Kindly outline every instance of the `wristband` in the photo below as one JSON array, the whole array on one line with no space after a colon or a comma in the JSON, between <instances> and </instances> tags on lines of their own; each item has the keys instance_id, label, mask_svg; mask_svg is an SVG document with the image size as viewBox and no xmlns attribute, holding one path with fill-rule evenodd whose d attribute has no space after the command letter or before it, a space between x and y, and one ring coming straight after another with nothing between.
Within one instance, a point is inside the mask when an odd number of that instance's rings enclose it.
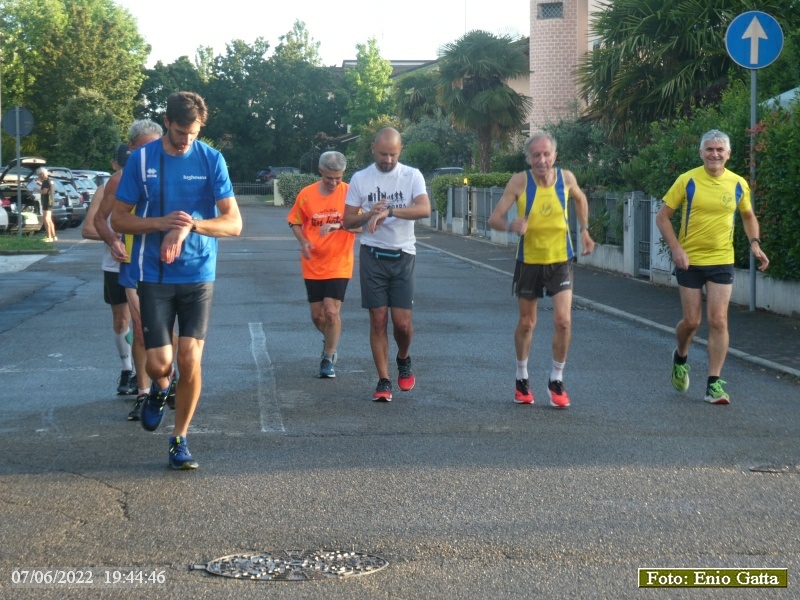
<instances>
[{"instance_id":1,"label":"wristband","mask_svg":"<svg viewBox=\"0 0 800 600\"><path fill-rule=\"evenodd\" d=\"M749 243L751 246L753 242L755 242L759 243L760 246L761 242L761 239L757 237L755 237L749 240Z\"/></svg>"}]
</instances>

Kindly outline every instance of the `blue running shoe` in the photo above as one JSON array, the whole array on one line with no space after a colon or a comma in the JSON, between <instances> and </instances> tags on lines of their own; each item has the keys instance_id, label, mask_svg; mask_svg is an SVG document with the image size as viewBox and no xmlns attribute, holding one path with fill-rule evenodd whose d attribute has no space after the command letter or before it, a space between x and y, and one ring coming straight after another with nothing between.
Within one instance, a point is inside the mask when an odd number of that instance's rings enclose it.
<instances>
[{"instance_id":1,"label":"blue running shoe","mask_svg":"<svg viewBox=\"0 0 800 600\"><path fill-rule=\"evenodd\" d=\"M323 358L321 361L319 375L320 378L335 378L336 376L334 368L334 364L331 360L327 358Z\"/></svg>"},{"instance_id":2,"label":"blue running shoe","mask_svg":"<svg viewBox=\"0 0 800 600\"><path fill-rule=\"evenodd\" d=\"M168 390L162 391L157 389L155 382L153 382L149 393L141 408L140 418L142 427L148 431L155 431L161 423L168 394Z\"/></svg>"},{"instance_id":3,"label":"blue running shoe","mask_svg":"<svg viewBox=\"0 0 800 600\"><path fill-rule=\"evenodd\" d=\"M186 438L182 436L169 437L169 464L172 469L181 470L198 469L198 464L192 457L189 451Z\"/></svg>"}]
</instances>

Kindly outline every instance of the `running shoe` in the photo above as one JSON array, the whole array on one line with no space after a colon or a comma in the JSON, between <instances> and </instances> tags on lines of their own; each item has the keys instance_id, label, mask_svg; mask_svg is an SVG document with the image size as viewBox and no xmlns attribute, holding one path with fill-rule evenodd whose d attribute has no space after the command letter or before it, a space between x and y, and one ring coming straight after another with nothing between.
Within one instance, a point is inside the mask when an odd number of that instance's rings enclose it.
<instances>
[{"instance_id":1,"label":"running shoe","mask_svg":"<svg viewBox=\"0 0 800 600\"><path fill-rule=\"evenodd\" d=\"M169 464L172 469L181 470L188 470L198 468L198 464L192 457L189 451L186 438L182 436L169 437Z\"/></svg>"},{"instance_id":2,"label":"running shoe","mask_svg":"<svg viewBox=\"0 0 800 600\"><path fill-rule=\"evenodd\" d=\"M688 390L689 386L689 364L676 364L673 359L672 370L672 384L675 389L680 392L684 392Z\"/></svg>"},{"instance_id":3,"label":"running shoe","mask_svg":"<svg viewBox=\"0 0 800 600\"><path fill-rule=\"evenodd\" d=\"M550 393L550 405L557 408L565 408L570 406L570 401L562 381L558 380L550 380L548 383L548 389Z\"/></svg>"},{"instance_id":4,"label":"running shoe","mask_svg":"<svg viewBox=\"0 0 800 600\"><path fill-rule=\"evenodd\" d=\"M528 379L517 379L516 382L515 396L514 401L521 404L534 404L534 397L529 388Z\"/></svg>"},{"instance_id":5,"label":"running shoe","mask_svg":"<svg viewBox=\"0 0 800 600\"><path fill-rule=\"evenodd\" d=\"M117 395L128 395L135 394L138 390L135 371L131 370L122 370L120 376L117 391Z\"/></svg>"},{"instance_id":6,"label":"running shoe","mask_svg":"<svg viewBox=\"0 0 800 600\"><path fill-rule=\"evenodd\" d=\"M139 421L141 408L148 396L149 395L145 393L137 396L133 409L129 413L127 417L127 421Z\"/></svg>"},{"instance_id":7,"label":"running shoe","mask_svg":"<svg viewBox=\"0 0 800 600\"><path fill-rule=\"evenodd\" d=\"M412 372L411 367L411 357L409 356L404 359L396 358L397 367L399 372L398 377L398 387L403 391L410 391L415 386L415 377Z\"/></svg>"},{"instance_id":8,"label":"running shoe","mask_svg":"<svg viewBox=\"0 0 800 600\"><path fill-rule=\"evenodd\" d=\"M150 391L142 405L140 413L140 419L143 428L149 431L155 431L162 421L167 398L168 394L168 390L162 391L156 388L155 382L152 382Z\"/></svg>"},{"instance_id":9,"label":"running shoe","mask_svg":"<svg viewBox=\"0 0 800 600\"><path fill-rule=\"evenodd\" d=\"M335 378L336 376L334 368L334 363L330 359L322 358L320 365L319 378Z\"/></svg>"},{"instance_id":10,"label":"running shoe","mask_svg":"<svg viewBox=\"0 0 800 600\"><path fill-rule=\"evenodd\" d=\"M391 380L383 378L385 379L380 379L377 385L375 393L373 395L373 400L377 402L389 402L392 400L391 385Z\"/></svg>"},{"instance_id":11,"label":"running shoe","mask_svg":"<svg viewBox=\"0 0 800 600\"><path fill-rule=\"evenodd\" d=\"M170 410L175 410L175 400L177 384L177 378L173 375L168 391L166 403Z\"/></svg>"},{"instance_id":12,"label":"running shoe","mask_svg":"<svg viewBox=\"0 0 800 600\"><path fill-rule=\"evenodd\" d=\"M718 379L717 381L709 385L706 392L705 402L712 404L721 404L726 405L730 403L730 397L721 386L727 382Z\"/></svg>"}]
</instances>

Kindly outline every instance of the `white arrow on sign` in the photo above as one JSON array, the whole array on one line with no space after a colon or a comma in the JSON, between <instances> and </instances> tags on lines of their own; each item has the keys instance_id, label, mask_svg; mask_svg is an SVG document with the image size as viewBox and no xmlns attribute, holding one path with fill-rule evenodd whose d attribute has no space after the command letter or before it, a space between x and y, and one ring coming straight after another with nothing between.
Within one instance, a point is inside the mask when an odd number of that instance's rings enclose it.
<instances>
[{"instance_id":1,"label":"white arrow on sign","mask_svg":"<svg viewBox=\"0 0 800 600\"><path fill-rule=\"evenodd\" d=\"M750 64L756 65L759 61L758 57L759 43L759 39L768 39L768 37L756 15L753 19L742 36L742 39L750 39Z\"/></svg>"}]
</instances>

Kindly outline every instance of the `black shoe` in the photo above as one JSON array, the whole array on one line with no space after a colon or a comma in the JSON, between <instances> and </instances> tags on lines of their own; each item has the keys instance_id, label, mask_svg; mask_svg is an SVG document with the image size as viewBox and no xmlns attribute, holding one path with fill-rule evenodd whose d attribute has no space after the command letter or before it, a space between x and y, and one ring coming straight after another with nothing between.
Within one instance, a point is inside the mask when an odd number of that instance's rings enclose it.
<instances>
[{"instance_id":1,"label":"black shoe","mask_svg":"<svg viewBox=\"0 0 800 600\"><path fill-rule=\"evenodd\" d=\"M121 373L117 390L118 395L128 395L135 394L138 390L135 371L131 370L123 370Z\"/></svg>"},{"instance_id":2,"label":"black shoe","mask_svg":"<svg viewBox=\"0 0 800 600\"><path fill-rule=\"evenodd\" d=\"M171 381L166 401L167 405L171 410L175 410L175 401L177 382L177 378L173 377Z\"/></svg>"},{"instance_id":3,"label":"black shoe","mask_svg":"<svg viewBox=\"0 0 800 600\"><path fill-rule=\"evenodd\" d=\"M375 393L373 395L373 401L380 402L389 402L392 400L391 387L391 381L388 379L380 379L377 385Z\"/></svg>"},{"instance_id":4,"label":"black shoe","mask_svg":"<svg viewBox=\"0 0 800 600\"><path fill-rule=\"evenodd\" d=\"M127 421L140 421L140 416L141 406L147 398L149 394L145 393L137 396L135 404L133 408L129 413L127 417Z\"/></svg>"}]
</instances>

